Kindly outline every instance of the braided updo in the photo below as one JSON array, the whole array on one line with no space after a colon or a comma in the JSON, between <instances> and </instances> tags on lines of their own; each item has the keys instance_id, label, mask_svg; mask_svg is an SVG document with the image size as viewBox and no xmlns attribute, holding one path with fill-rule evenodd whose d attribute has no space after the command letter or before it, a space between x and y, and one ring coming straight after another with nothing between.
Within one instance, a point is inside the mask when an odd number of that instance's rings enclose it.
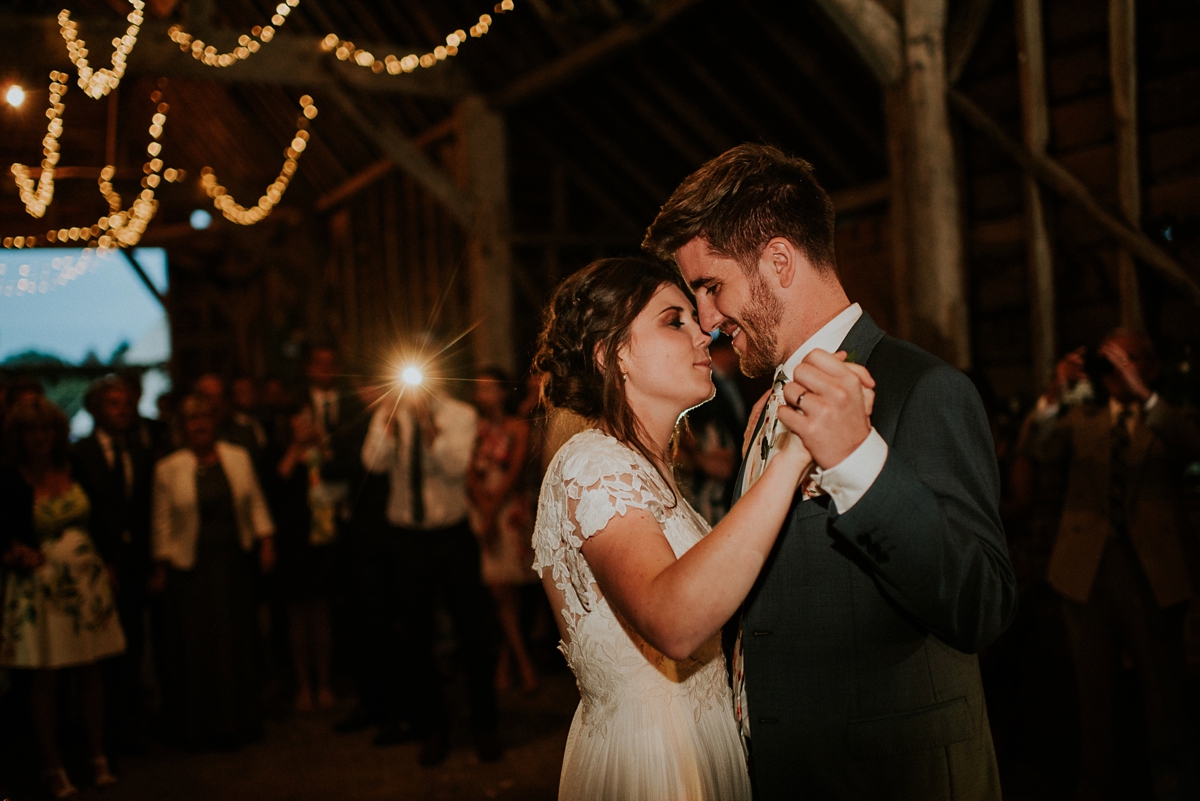
<instances>
[{"instance_id":1,"label":"braided updo","mask_svg":"<svg viewBox=\"0 0 1200 801\"><path fill-rule=\"evenodd\" d=\"M675 285L691 298L692 293L677 270L669 265L642 257L618 257L598 260L563 281L555 292L547 309L533 368L543 375L542 399L557 408L568 410L598 423L619 440L637 449L657 466L663 457L654 457L645 442L644 432L628 404L618 364L618 351L629 340L631 325L661 286Z\"/></svg>"}]
</instances>

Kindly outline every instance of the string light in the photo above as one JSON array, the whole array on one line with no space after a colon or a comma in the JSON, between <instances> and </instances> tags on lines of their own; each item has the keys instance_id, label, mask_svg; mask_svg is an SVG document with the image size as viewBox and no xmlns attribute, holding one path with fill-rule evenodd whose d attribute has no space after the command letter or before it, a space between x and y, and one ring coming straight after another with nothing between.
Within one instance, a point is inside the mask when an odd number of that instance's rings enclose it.
<instances>
[{"instance_id":1,"label":"string light","mask_svg":"<svg viewBox=\"0 0 1200 801\"><path fill-rule=\"evenodd\" d=\"M88 96L96 100L106 95L118 85L125 72L127 58L136 43L143 19L144 0L129 0L133 10L126 16L129 26L122 37L113 40L114 50L111 61L112 67L94 71L88 64L86 43L78 35L78 26L70 17L70 10L64 9L57 15L61 34L67 45L68 56L78 71L79 85Z\"/></svg>"},{"instance_id":2,"label":"string light","mask_svg":"<svg viewBox=\"0 0 1200 801\"><path fill-rule=\"evenodd\" d=\"M307 129L308 121L317 116L317 109L310 96L305 95L299 100L303 115L297 119L297 132L285 152L285 160L278 176L259 199L256 205L247 208L238 204L219 181L211 167L204 167L201 171L201 183L217 209L221 211L225 218L239 225L253 225L268 216L280 201L298 165L298 159L307 146L309 135Z\"/></svg>"},{"instance_id":3,"label":"string light","mask_svg":"<svg viewBox=\"0 0 1200 801\"><path fill-rule=\"evenodd\" d=\"M446 44L437 46L431 51L420 56L410 54L400 57L390 54L380 59L370 52L356 47L351 41L340 39L336 34L330 33L320 42L324 52L332 52L340 61L347 61L372 70L376 75L385 71L391 75L412 72L419 67L429 68L449 57L457 55L461 45L465 43L468 37L479 38L487 33L493 21L490 15L484 14L479 17L479 21L467 31L457 30L446 36ZM513 0L504 0L494 6L495 13L500 15L514 9Z\"/></svg>"},{"instance_id":4,"label":"string light","mask_svg":"<svg viewBox=\"0 0 1200 801\"><path fill-rule=\"evenodd\" d=\"M15 274L10 276L8 272L8 264L0 261L0 295L8 297L47 293L65 285L88 272L94 272L98 266L95 261L97 257L104 258L104 254L94 248L85 248L78 254L66 254L52 258L48 269L44 268L35 276L31 263L22 263L17 266Z\"/></svg>"},{"instance_id":5,"label":"string light","mask_svg":"<svg viewBox=\"0 0 1200 801\"><path fill-rule=\"evenodd\" d=\"M185 31L179 24L169 27L168 34L172 41L178 44L182 52L190 52L193 58L208 66L221 67L228 67L259 51L261 45L269 42L273 39L276 32L275 26L282 26L292 9L299 5L300 0L287 0L278 4L271 19L272 25L252 27L249 35L239 36L237 47L226 53L218 53L215 46L209 45Z\"/></svg>"},{"instance_id":6,"label":"string light","mask_svg":"<svg viewBox=\"0 0 1200 801\"><path fill-rule=\"evenodd\" d=\"M41 218L52 201L54 193L54 170L59 158L59 150L58 139L64 127L60 118L64 108L61 98L68 88L65 82L69 76L53 70L49 76L51 81L49 89L49 107L45 115L49 118L47 133L43 140L43 151L44 157L41 163L42 170L36 185L29 175L29 169L21 163L15 163L10 167L20 194L20 198L28 213L35 218Z\"/></svg>"}]
</instances>

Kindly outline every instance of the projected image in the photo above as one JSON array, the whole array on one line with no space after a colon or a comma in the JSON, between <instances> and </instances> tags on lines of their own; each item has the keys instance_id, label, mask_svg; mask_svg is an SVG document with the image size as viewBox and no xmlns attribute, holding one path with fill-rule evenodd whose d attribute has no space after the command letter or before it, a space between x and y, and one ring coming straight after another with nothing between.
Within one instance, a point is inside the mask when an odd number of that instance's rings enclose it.
<instances>
[{"instance_id":1,"label":"projected image","mask_svg":"<svg viewBox=\"0 0 1200 801\"><path fill-rule=\"evenodd\" d=\"M157 417L156 399L170 388L166 365L172 352L166 311L147 285L151 283L161 296L167 290L167 263L164 249L139 247L133 253L144 279L123 252L89 249L43 248L0 251L0 372L11 375L30 373L42 379L48 395L71 416L73 436L89 434L92 422L81 404L88 382L106 373L125 370L141 374L143 393L138 409L144 417Z\"/></svg>"}]
</instances>

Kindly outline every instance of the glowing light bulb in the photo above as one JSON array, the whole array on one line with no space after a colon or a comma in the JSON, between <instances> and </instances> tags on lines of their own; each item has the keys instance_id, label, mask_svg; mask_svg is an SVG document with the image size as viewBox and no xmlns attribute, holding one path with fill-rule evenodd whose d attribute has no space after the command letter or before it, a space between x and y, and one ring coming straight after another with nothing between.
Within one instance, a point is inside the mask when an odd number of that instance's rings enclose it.
<instances>
[{"instance_id":1,"label":"glowing light bulb","mask_svg":"<svg viewBox=\"0 0 1200 801\"><path fill-rule=\"evenodd\" d=\"M8 104L14 108L20 107L23 103L25 99L25 92L21 86L13 84L6 90L5 99Z\"/></svg>"},{"instance_id":2,"label":"glowing light bulb","mask_svg":"<svg viewBox=\"0 0 1200 801\"><path fill-rule=\"evenodd\" d=\"M203 230L208 228L212 221L212 217L210 213L203 209L196 209L191 214L189 218L189 222L192 228L196 230Z\"/></svg>"},{"instance_id":3,"label":"glowing light bulb","mask_svg":"<svg viewBox=\"0 0 1200 801\"><path fill-rule=\"evenodd\" d=\"M413 365L402 369L400 374L400 378L403 383L408 386L413 387L420 385L423 380L423 374L421 370Z\"/></svg>"}]
</instances>

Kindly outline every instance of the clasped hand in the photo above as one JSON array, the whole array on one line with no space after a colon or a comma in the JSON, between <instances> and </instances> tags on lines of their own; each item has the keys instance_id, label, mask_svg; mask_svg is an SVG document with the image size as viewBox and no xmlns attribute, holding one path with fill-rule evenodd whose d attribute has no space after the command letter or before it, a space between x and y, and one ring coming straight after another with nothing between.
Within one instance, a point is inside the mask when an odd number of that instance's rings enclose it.
<instances>
[{"instance_id":1,"label":"clasped hand","mask_svg":"<svg viewBox=\"0 0 1200 801\"><path fill-rule=\"evenodd\" d=\"M778 408L778 419L798 436L816 464L823 469L834 467L851 455L866 439L871 432L875 381L866 368L846 361L848 355L842 351L834 354L818 349L811 352L795 370L791 381L783 387L784 404Z\"/></svg>"}]
</instances>

